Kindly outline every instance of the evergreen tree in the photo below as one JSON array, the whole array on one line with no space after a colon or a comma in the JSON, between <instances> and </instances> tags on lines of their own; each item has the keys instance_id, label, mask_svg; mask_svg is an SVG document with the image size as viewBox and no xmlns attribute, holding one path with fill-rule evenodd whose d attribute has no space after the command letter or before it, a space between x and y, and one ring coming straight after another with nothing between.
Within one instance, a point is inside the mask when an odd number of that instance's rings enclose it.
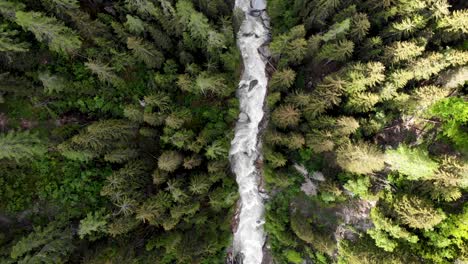
<instances>
[{"instance_id":1,"label":"evergreen tree","mask_svg":"<svg viewBox=\"0 0 468 264\"><path fill-rule=\"evenodd\" d=\"M285 105L278 107L272 114L272 121L276 126L280 128L292 127L297 126L300 120L300 113L294 106L290 105Z\"/></svg>"},{"instance_id":2,"label":"evergreen tree","mask_svg":"<svg viewBox=\"0 0 468 264\"><path fill-rule=\"evenodd\" d=\"M408 179L414 180L431 178L434 174L438 166L436 162L429 157L427 152L420 149L412 149L404 145L400 145L396 150L388 150L386 153L386 162L392 166L392 169L398 170L400 172L407 175Z\"/></svg>"},{"instance_id":3,"label":"evergreen tree","mask_svg":"<svg viewBox=\"0 0 468 264\"><path fill-rule=\"evenodd\" d=\"M38 227L28 235L20 239L12 248L11 253L11 257L21 263L66 263L74 247L72 243L72 232L70 228L63 228L63 224L56 222L52 222L45 227Z\"/></svg>"},{"instance_id":4,"label":"evergreen tree","mask_svg":"<svg viewBox=\"0 0 468 264\"><path fill-rule=\"evenodd\" d=\"M429 202L422 199L416 196L411 196L405 195L399 199L395 205L395 211L397 214L399 219L402 223L411 227L421 229L430 230L439 223L447 217L441 210L436 210Z\"/></svg>"},{"instance_id":5,"label":"evergreen tree","mask_svg":"<svg viewBox=\"0 0 468 264\"><path fill-rule=\"evenodd\" d=\"M296 74L293 70L289 69L285 69L277 71L276 71L271 78L269 82L271 89L282 91L286 90L291 87L291 86L294 82L296 75Z\"/></svg>"},{"instance_id":6,"label":"evergreen tree","mask_svg":"<svg viewBox=\"0 0 468 264\"><path fill-rule=\"evenodd\" d=\"M64 54L73 54L80 48L82 43L79 36L71 29L65 26L55 18L46 16L39 12L29 12L17 11L15 22L26 30L31 31L35 36L38 41L44 42L48 45L50 50Z\"/></svg>"},{"instance_id":7,"label":"evergreen tree","mask_svg":"<svg viewBox=\"0 0 468 264\"><path fill-rule=\"evenodd\" d=\"M459 38L468 35L468 27L466 22L468 21L468 10L464 9L465 10L457 10L453 11L450 15L441 16L437 23L437 27L448 33L450 33L452 37Z\"/></svg>"},{"instance_id":8,"label":"evergreen tree","mask_svg":"<svg viewBox=\"0 0 468 264\"><path fill-rule=\"evenodd\" d=\"M0 52L24 52L29 50L29 44L25 42L20 42L16 40L15 39L18 34L18 31L14 30L8 30L8 24L0 24Z\"/></svg>"},{"instance_id":9,"label":"evergreen tree","mask_svg":"<svg viewBox=\"0 0 468 264\"><path fill-rule=\"evenodd\" d=\"M144 22L137 17L131 16L132 15L127 15L126 17L127 21L126 21L125 25L131 33L138 34L142 34L145 30Z\"/></svg>"},{"instance_id":10,"label":"evergreen tree","mask_svg":"<svg viewBox=\"0 0 468 264\"><path fill-rule=\"evenodd\" d=\"M39 156L43 155L47 150L45 146L41 141L36 134L32 134L28 131L22 132L17 132L11 131L5 134L0 134L0 159L13 159L18 162L19 162L25 159L32 159Z\"/></svg>"},{"instance_id":11,"label":"evergreen tree","mask_svg":"<svg viewBox=\"0 0 468 264\"><path fill-rule=\"evenodd\" d=\"M146 42L139 38L129 37L127 40L127 47L132 51L134 56L139 60L145 63L148 67L153 68L159 68L162 64L164 60L164 55L150 44L151 43Z\"/></svg>"},{"instance_id":12,"label":"evergreen tree","mask_svg":"<svg viewBox=\"0 0 468 264\"><path fill-rule=\"evenodd\" d=\"M109 66L96 61L90 61L85 63L85 65L93 74L97 75L98 79L103 82L112 84L117 85L123 81L114 73L113 68Z\"/></svg>"},{"instance_id":13,"label":"evergreen tree","mask_svg":"<svg viewBox=\"0 0 468 264\"><path fill-rule=\"evenodd\" d=\"M318 60L324 60L328 62L334 61L343 62L341 61L346 61L352 54L354 50L354 44L352 41L346 40L341 40L335 43L328 43L322 46L319 51L316 58Z\"/></svg>"},{"instance_id":14,"label":"evergreen tree","mask_svg":"<svg viewBox=\"0 0 468 264\"><path fill-rule=\"evenodd\" d=\"M337 155L336 160L337 164L343 169L350 172L355 173L363 174L370 173L383 169L384 165L384 159L382 153L374 146L367 143L362 142L358 142L354 144L349 142L342 145L337 149L336 154Z\"/></svg>"},{"instance_id":15,"label":"evergreen tree","mask_svg":"<svg viewBox=\"0 0 468 264\"><path fill-rule=\"evenodd\" d=\"M182 163L183 159L182 155L174 151L164 151L158 159L158 167L162 170L166 171L171 172L175 171Z\"/></svg>"}]
</instances>

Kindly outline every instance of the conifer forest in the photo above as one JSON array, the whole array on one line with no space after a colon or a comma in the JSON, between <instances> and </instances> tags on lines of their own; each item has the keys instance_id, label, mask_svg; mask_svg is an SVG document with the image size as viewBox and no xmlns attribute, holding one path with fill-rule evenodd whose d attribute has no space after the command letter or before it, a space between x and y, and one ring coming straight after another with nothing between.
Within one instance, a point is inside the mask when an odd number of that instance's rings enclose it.
<instances>
[{"instance_id":1,"label":"conifer forest","mask_svg":"<svg viewBox=\"0 0 468 264\"><path fill-rule=\"evenodd\" d=\"M0 0L0 264L425 264L468 264L468 0Z\"/></svg>"}]
</instances>

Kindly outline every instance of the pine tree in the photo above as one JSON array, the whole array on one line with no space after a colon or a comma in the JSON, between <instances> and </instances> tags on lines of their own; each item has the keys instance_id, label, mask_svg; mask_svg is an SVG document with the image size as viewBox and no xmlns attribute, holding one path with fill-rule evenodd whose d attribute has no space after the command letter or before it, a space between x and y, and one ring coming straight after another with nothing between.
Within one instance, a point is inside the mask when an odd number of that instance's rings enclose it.
<instances>
[{"instance_id":1,"label":"pine tree","mask_svg":"<svg viewBox=\"0 0 468 264\"><path fill-rule=\"evenodd\" d=\"M125 25L130 32L136 34L142 34L145 30L145 26L142 20L137 17L132 16L130 15L126 15L126 17L127 21L126 21Z\"/></svg>"},{"instance_id":2,"label":"pine tree","mask_svg":"<svg viewBox=\"0 0 468 264\"><path fill-rule=\"evenodd\" d=\"M190 121L192 117L191 114L190 110L185 108L172 112L165 120L165 123L167 127L174 129L180 129L183 125L185 122Z\"/></svg>"},{"instance_id":3,"label":"pine tree","mask_svg":"<svg viewBox=\"0 0 468 264\"><path fill-rule=\"evenodd\" d=\"M426 26L427 21L422 15L418 14L411 15L413 16L403 18L402 20L395 22L393 22L390 26L389 32L388 35L396 38L399 39L410 36L414 34Z\"/></svg>"},{"instance_id":4,"label":"pine tree","mask_svg":"<svg viewBox=\"0 0 468 264\"><path fill-rule=\"evenodd\" d=\"M333 133L329 131L325 131L313 130L308 134L307 133L306 142L307 146L311 147L315 152L320 153L331 151L333 150L336 144L335 144L333 136Z\"/></svg>"},{"instance_id":5,"label":"pine tree","mask_svg":"<svg viewBox=\"0 0 468 264\"><path fill-rule=\"evenodd\" d=\"M385 78L385 67L382 63L378 62L369 62L365 64L359 63L354 64L343 70L345 71L341 74L345 79L344 89L351 97L354 95L359 95L360 92L363 92L371 88L375 87L382 82Z\"/></svg>"},{"instance_id":6,"label":"pine tree","mask_svg":"<svg viewBox=\"0 0 468 264\"><path fill-rule=\"evenodd\" d=\"M349 135L354 133L359 127L360 126L358 121L354 118L353 117L349 117L343 116L338 119L336 123L337 127L337 134L341 136L342 135Z\"/></svg>"},{"instance_id":7,"label":"pine tree","mask_svg":"<svg viewBox=\"0 0 468 264\"><path fill-rule=\"evenodd\" d=\"M172 102L170 95L166 93L162 92L160 92L150 95L144 97L144 101L148 106L157 107L159 111L164 112L168 110L171 106Z\"/></svg>"},{"instance_id":8,"label":"pine tree","mask_svg":"<svg viewBox=\"0 0 468 264\"><path fill-rule=\"evenodd\" d=\"M335 43L327 43L321 47L319 52L317 55L316 60L318 61L325 60L328 62L334 61L343 62L347 60L352 54L354 50L354 44L352 41L346 40L341 40Z\"/></svg>"},{"instance_id":9,"label":"pine tree","mask_svg":"<svg viewBox=\"0 0 468 264\"><path fill-rule=\"evenodd\" d=\"M349 142L342 145L337 149L336 154L337 155L336 160L337 164L343 169L350 172L354 173L363 174L371 173L380 170L384 168L384 158L381 152L374 146L367 143L362 142L352 143Z\"/></svg>"},{"instance_id":10,"label":"pine tree","mask_svg":"<svg viewBox=\"0 0 468 264\"><path fill-rule=\"evenodd\" d=\"M223 75L216 74L212 74L207 72L203 72L198 75L195 81L196 86L196 93L206 94L207 93L212 93L222 97L227 96L232 92L227 85L227 82Z\"/></svg>"},{"instance_id":11,"label":"pine tree","mask_svg":"<svg viewBox=\"0 0 468 264\"><path fill-rule=\"evenodd\" d=\"M289 63L296 63L300 62L307 52L307 42L304 38L306 33L304 26L300 25L295 27L294 27L288 32L277 37L273 41L270 45L270 49L274 57L281 58L281 60L279 63L281 67L286 65Z\"/></svg>"},{"instance_id":12,"label":"pine tree","mask_svg":"<svg viewBox=\"0 0 468 264\"><path fill-rule=\"evenodd\" d=\"M64 225L58 222L52 222L44 227L36 227L35 230L28 235L20 239L12 248L11 253L11 257L20 263L66 263L69 257L74 248L72 241L72 231L68 228L64 228Z\"/></svg>"},{"instance_id":13,"label":"pine tree","mask_svg":"<svg viewBox=\"0 0 468 264\"><path fill-rule=\"evenodd\" d=\"M391 168L400 172L407 175L408 179L412 180L427 179L432 177L437 169L438 166L436 162L431 159L428 155L427 151L420 149L416 148L412 149L404 145L400 145L396 150L390 150L386 151L386 162L391 165Z\"/></svg>"},{"instance_id":14,"label":"pine tree","mask_svg":"<svg viewBox=\"0 0 468 264\"><path fill-rule=\"evenodd\" d=\"M450 91L444 88L431 85L429 86L425 86L416 88L411 96L404 106L410 114L415 115L420 115L427 111L428 109L438 101L444 98L449 95Z\"/></svg>"},{"instance_id":15,"label":"pine tree","mask_svg":"<svg viewBox=\"0 0 468 264\"><path fill-rule=\"evenodd\" d=\"M377 229L369 229L371 230L367 230L367 234L369 234L371 238L373 238L376 246L381 248L388 252L393 252L396 247L398 246L398 242L390 237L385 231Z\"/></svg>"},{"instance_id":16,"label":"pine tree","mask_svg":"<svg viewBox=\"0 0 468 264\"><path fill-rule=\"evenodd\" d=\"M399 199L395 204L395 211L397 214L399 219L402 223L407 225L413 228L429 230L432 230L434 226L438 224L447 217L441 210L436 210L429 202L424 200L417 196L411 196L405 195Z\"/></svg>"},{"instance_id":17,"label":"pine tree","mask_svg":"<svg viewBox=\"0 0 468 264\"><path fill-rule=\"evenodd\" d=\"M352 17L352 21L350 35L351 36L353 40L360 41L366 36L371 26L369 21L368 18L367 14L363 13L358 13Z\"/></svg>"},{"instance_id":18,"label":"pine tree","mask_svg":"<svg viewBox=\"0 0 468 264\"><path fill-rule=\"evenodd\" d=\"M287 159L279 152L275 152L272 150L268 148L264 148L264 154L263 152L266 161L268 162L271 167L276 168L285 166L287 162Z\"/></svg>"},{"instance_id":19,"label":"pine tree","mask_svg":"<svg viewBox=\"0 0 468 264\"><path fill-rule=\"evenodd\" d=\"M288 89L293 85L296 75L296 73L292 70L288 68L287 69L283 69L275 72L272 76L269 82L269 84L271 88L272 89L280 91L284 91Z\"/></svg>"},{"instance_id":20,"label":"pine tree","mask_svg":"<svg viewBox=\"0 0 468 264\"><path fill-rule=\"evenodd\" d=\"M79 7L79 1L77 0L43 0L44 2L48 2L52 5L54 5L57 9L61 10L74 9L78 9Z\"/></svg>"},{"instance_id":21,"label":"pine tree","mask_svg":"<svg viewBox=\"0 0 468 264\"><path fill-rule=\"evenodd\" d=\"M114 72L113 68L107 65L101 63L97 61L90 61L83 64L94 74L97 75L98 79L101 81L105 83L109 83L117 86L121 83L123 82Z\"/></svg>"},{"instance_id":22,"label":"pine tree","mask_svg":"<svg viewBox=\"0 0 468 264\"><path fill-rule=\"evenodd\" d=\"M81 220L78 232L79 237L82 239L86 237L92 241L93 241L101 237L106 230L107 220L110 217L107 215L103 215L103 211L95 211L95 212L87 214L86 218Z\"/></svg>"},{"instance_id":23,"label":"pine tree","mask_svg":"<svg viewBox=\"0 0 468 264\"><path fill-rule=\"evenodd\" d=\"M378 102L379 102L380 98L378 94L367 92L360 92L362 93L357 93L351 96L346 103L344 107L345 110L351 113L362 113L371 111Z\"/></svg>"},{"instance_id":24,"label":"pine tree","mask_svg":"<svg viewBox=\"0 0 468 264\"><path fill-rule=\"evenodd\" d=\"M61 154L71 159L82 160L87 160L102 155L107 154L116 148L120 148L119 143L126 142L136 135L136 129L135 125L123 120L106 120L102 121L96 122L86 128L86 130L75 136L70 140L59 145L58 148Z\"/></svg>"},{"instance_id":25,"label":"pine tree","mask_svg":"<svg viewBox=\"0 0 468 264\"><path fill-rule=\"evenodd\" d=\"M213 142L213 143L206 147L206 150L205 155L208 159L213 160L222 159L228 156L229 148L229 143L225 140L217 140Z\"/></svg>"},{"instance_id":26,"label":"pine tree","mask_svg":"<svg viewBox=\"0 0 468 264\"><path fill-rule=\"evenodd\" d=\"M130 120L137 123L142 123L144 120L144 115L143 110L141 107L133 105L129 105L124 108L124 116Z\"/></svg>"},{"instance_id":27,"label":"pine tree","mask_svg":"<svg viewBox=\"0 0 468 264\"><path fill-rule=\"evenodd\" d=\"M13 159L18 162L28 159L30 160L35 157L43 155L47 150L45 146L41 141L36 134L32 134L28 131L22 132L17 132L11 131L5 134L0 134L0 159Z\"/></svg>"},{"instance_id":28,"label":"pine tree","mask_svg":"<svg viewBox=\"0 0 468 264\"><path fill-rule=\"evenodd\" d=\"M104 160L113 163L123 163L136 158L139 154L137 149L129 148L118 148L111 151L104 155Z\"/></svg>"},{"instance_id":29,"label":"pine tree","mask_svg":"<svg viewBox=\"0 0 468 264\"><path fill-rule=\"evenodd\" d=\"M321 26L325 24L326 19L330 17L333 13L341 4L342 0L320 0L315 2L301 1L303 6L299 7L300 13L304 21L308 28L313 28Z\"/></svg>"},{"instance_id":30,"label":"pine tree","mask_svg":"<svg viewBox=\"0 0 468 264\"><path fill-rule=\"evenodd\" d=\"M166 192L167 191L171 194L173 201L178 203L182 203L186 202L189 197L182 188L182 180L180 179L169 179L167 182Z\"/></svg>"},{"instance_id":31,"label":"pine tree","mask_svg":"<svg viewBox=\"0 0 468 264\"><path fill-rule=\"evenodd\" d=\"M191 176L189 190L194 194L198 194L198 195L207 193L209 189L211 186L211 184L208 179L207 175L206 175L200 174L202 175L196 175L192 177Z\"/></svg>"},{"instance_id":32,"label":"pine tree","mask_svg":"<svg viewBox=\"0 0 468 264\"><path fill-rule=\"evenodd\" d=\"M16 18L15 22L26 30L31 31L35 36L38 41L44 42L48 45L50 50L64 54L73 54L80 48L82 43L79 36L71 29L65 26L55 18L46 16L38 12L28 12L18 11L16 14Z\"/></svg>"},{"instance_id":33,"label":"pine tree","mask_svg":"<svg viewBox=\"0 0 468 264\"><path fill-rule=\"evenodd\" d=\"M108 226L107 233L114 237L125 234L131 231L137 227L139 223L139 222L134 219L133 217L125 216L119 216L121 217L114 218L112 222L110 222Z\"/></svg>"},{"instance_id":34,"label":"pine tree","mask_svg":"<svg viewBox=\"0 0 468 264\"><path fill-rule=\"evenodd\" d=\"M468 19L468 10L464 9L465 10L455 10L452 14L443 16L437 21L437 27L450 34L450 36L455 37L456 39L466 36L468 33L468 27L467 23Z\"/></svg>"},{"instance_id":35,"label":"pine tree","mask_svg":"<svg viewBox=\"0 0 468 264\"><path fill-rule=\"evenodd\" d=\"M183 159L182 155L175 151L166 151L162 153L158 159L158 167L162 170L166 171L171 172L175 171L182 163Z\"/></svg>"},{"instance_id":36,"label":"pine tree","mask_svg":"<svg viewBox=\"0 0 468 264\"><path fill-rule=\"evenodd\" d=\"M179 22L187 32L189 32L191 38L196 41L198 46L208 43L208 38L213 30L206 17L202 13L198 12L194 9L193 5L190 1L184 0L182 1L178 1L176 5L176 11Z\"/></svg>"},{"instance_id":37,"label":"pine tree","mask_svg":"<svg viewBox=\"0 0 468 264\"><path fill-rule=\"evenodd\" d=\"M186 169L192 169L197 167L201 165L202 161L202 157L196 154L195 154L191 156L189 156L184 158L183 167Z\"/></svg>"},{"instance_id":38,"label":"pine tree","mask_svg":"<svg viewBox=\"0 0 468 264\"><path fill-rule=\"evenodd\" d=\"M418 242L419 239L417 235L411 233L404 228L395 223L389 218L385 217L378 207L371 209L371 217L375 227L375 229L384 231L388 233L392 237L398 239L402 239L414 244Z\"/></svg>"},{"instance_id":39,"label":"pine tree","mask_svg":"<svg viewBox=\"0 0 468 264\"><path fill-rule=\"evenodd\" d=\"M274 125L280 128L293 127L298 125L299 123L301 114L300 113L294 106L290 105L283 105L278 107L273 111L272 116L272 121Z\"/></svg>"},{"instance_id":40,"label":"pine tree","mask_svg":"<svg viewBox=\"0 0 468 264\"><path fill-rule=\"evenodd\" d=\"M392 63L396 63L410 60L419 56L423 53L425 49L425 45L421 45L415 41L398 41L393 43L385 48L384 55L385 59Z\"/></svg>"},{"instance_id":41,"label":"pine tree","mask_svg":"<svg viewBox=\"0 0 468 264\"><path fill-rule=\"evenodd\" d=\"M8 30L8 24L0 24L0 52L24 52L29 50L29 44L26 42L20 42L14 38L18 35L18 31L14 30Z\"/></svg>"},{"instance_id":42,"label":"pine tree","mask_svg":"<svg viewBox=\"0 0 468 264\"><path fill-rule=\"evenodd\" d=\"M67 89L70 84L66 78L62 76L57 75L53 75L49 72L41 72L38 77L39 79L42 83L46 92L49 93L55 93L62 92Z\"/></svg>"},{"instance_id":43,"label":"pine tree","mask_svg":"<svg viewBox=\"0 0 468 264\"><path fill-rule=\"evenodd\" d=\"M0 14L10 21L14 21L16 11L24 10L25 8L25 4L17 2L6 1L2 1L1 3L0 1Z\"/></svg>"},{"instance_id":44,"label":"pine tree","mask_svg":"<svg viewBox=\"0 0 468 264\"><path fill-rule=\"evenodd\" d=\"M148 67L153 68L160 68L164 60L164 55L149 43L139 38L129 37L127 40L127 47L132 51L134 56L139 60L145 63Z\"/></svg>"}]
</instances>

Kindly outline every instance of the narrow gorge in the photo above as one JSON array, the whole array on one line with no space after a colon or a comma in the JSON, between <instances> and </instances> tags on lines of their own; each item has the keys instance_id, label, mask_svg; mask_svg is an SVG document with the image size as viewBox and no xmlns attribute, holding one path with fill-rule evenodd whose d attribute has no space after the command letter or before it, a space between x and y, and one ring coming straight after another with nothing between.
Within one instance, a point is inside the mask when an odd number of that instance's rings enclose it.
<instances>
[{"instance_id":1,"label":"narrow gorge","mask_svg":"<svg viewBox=\"0 0 468 264\"><path fill-rule=\"evenodd\" d=\"M261 140L259 135L261 122L264 117L263 109L267 90L268 78L266 71L267 58L265 54L268 54L266 46L270 40L269 25L269 20L266 10L266 0L235 0L235 12L242 12L244 16L238 32L237 44L242 56L244 68L237 92L240 106L240 112L235 130L235 136L231 143L231 147L229 155L232 170L236 176L236 180L239 188L240 199L238 211L238 223L234 235L233 249L235 258L243 264L261 264L263 259L263 247L265 243L265 233L263 229L265 207L260 188L260 174L257 170L256 163L261 157Z\"/></svg>"}]
</instances>

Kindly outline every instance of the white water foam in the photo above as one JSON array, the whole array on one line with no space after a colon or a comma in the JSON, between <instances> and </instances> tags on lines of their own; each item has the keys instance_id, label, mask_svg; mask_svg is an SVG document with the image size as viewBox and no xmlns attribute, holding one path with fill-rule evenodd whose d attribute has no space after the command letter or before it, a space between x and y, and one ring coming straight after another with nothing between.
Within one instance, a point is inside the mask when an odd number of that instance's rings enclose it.
<instances>
[{"instance_id":1,"label":"white water foam","mask_svg":"<svg viewBox=\"0 0 468 264\"><path fill-rule=\"evenodd\" d=\"M243 264L261 264L263 257L263 247L265 243L265 233L263 229L265 208L264 203L259 191L259 174L256 169L255 163L260 156L259 150L260 144L258 140L259 126L264 115L263 108L266 94L268 79L266 72L266 60L259 51L263 45L269 41L269 22L265 11L266 5L265 0L236 0L234 9L239 9L246 14L238 33L237 43L242 55L244 66L244 71L237 92L240 104L240 112L235 131L235 136L231 143L231 147L229 155L232 169L235 174L239 189L240 199L240 212L238 218L238 227L234 234L233 250L235 255L240 256Z\"/></svg>"}]
</instances>

